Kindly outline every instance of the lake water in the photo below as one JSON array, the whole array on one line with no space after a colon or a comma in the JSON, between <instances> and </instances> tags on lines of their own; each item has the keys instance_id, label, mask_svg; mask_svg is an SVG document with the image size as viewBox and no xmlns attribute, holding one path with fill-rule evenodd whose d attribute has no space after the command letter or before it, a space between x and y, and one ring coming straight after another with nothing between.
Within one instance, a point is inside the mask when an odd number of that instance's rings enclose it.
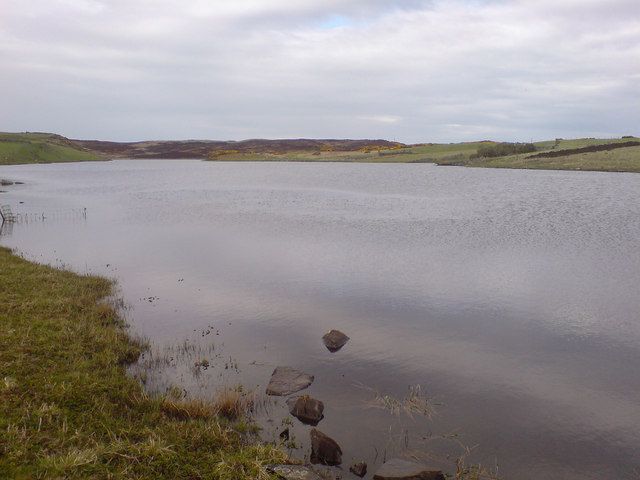
<instances>
[{"instance_id":1,"label":"lake water","mask_svg":"<svg viewBox=\"0 0 640 480\"><path fill-rule=\"evenodd\" d=\"M316 375L308 393L325 402L325 419L317 426L343 446L345 471L353 460L368 460L370 472L389 456L408 453L451 472L454 457L471 448L469 460L498 470L503 478L544 479L639 478L640 466L640 174L473 169L417 164L214 163L189 160L171 161L124 160L109 162L0 167L0 177L26 183L2 188L0 202L29 219L3 229L0 241L34 260L116 278L133 332L149 337L153 350L141 361L149 370L147 388L160 392L175 384L191 395L209 396L222 386L241 384L262 393L275 366L288 365ZM271 397L258 416L266 439L275 438L291 418L299 458L308 455L308 428L289 415L282 398ZM433 417L396 415L374 405L376 394L402 398L411 385L420 385L436 406ZM320 341L323 334L336 327L352 338L342 350L330 354ZM194 362L207 358L210 369L194 369Z\"/></svg>"}]
</instances>

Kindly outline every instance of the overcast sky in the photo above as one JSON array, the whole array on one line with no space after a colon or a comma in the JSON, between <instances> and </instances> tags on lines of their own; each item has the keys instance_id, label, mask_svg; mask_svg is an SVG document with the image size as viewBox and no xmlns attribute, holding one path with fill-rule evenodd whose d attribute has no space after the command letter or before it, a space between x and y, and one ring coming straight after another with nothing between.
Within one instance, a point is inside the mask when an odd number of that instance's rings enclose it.
<instances>
[{"instance_id":1,"label":"overcast sky","mask_svg":"<svg viewBox=\"0 0 640 480\"><path fill-rule=\"evenodd\" d=\"M87 0L0 0L0 131L50 131L72 137L120 140L204 138L211 139L277 138L384 138L406 142L455 141L478 139L525 140L561 137L640 135L640 0Z\"/></svg>"}]
</instances>

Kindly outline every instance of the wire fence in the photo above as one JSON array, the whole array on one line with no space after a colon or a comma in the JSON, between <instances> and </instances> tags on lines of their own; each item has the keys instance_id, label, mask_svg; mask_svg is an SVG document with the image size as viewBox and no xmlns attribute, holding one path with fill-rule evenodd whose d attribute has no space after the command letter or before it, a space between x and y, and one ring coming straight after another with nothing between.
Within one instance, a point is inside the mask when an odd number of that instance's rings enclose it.
<instances>
[{"instance_id":1,"label":"wire fence","mask_svg":"<svg viewBox=\"0 0 640 480\"><path fill-rule=\"evenodd\" d=\"M14 214L15 218L14 223L25 223L40 222L48 220L61 220L84 219L87 217L87 211L85 207L80 209L76 209L52 211L45 211L39 212L35 211L27 212L19 212Z\"/></svg>"},{"instance_id":2,"label":"wire fence","mask_svg":"<svg viewBox=\"0 0 640 480\"><path fill-rule=\"evenodd\" d=\"M53 210L49 209L42 211L30 210L32 211L13 211L10 205L1 205L0 210L1 216L0 220L5 224L22 223L26 224L30 223L43 222L49 220L73 220L80 219L85 220L87 217L87 208L77 208Z\"/></svg>"}]
</instances>

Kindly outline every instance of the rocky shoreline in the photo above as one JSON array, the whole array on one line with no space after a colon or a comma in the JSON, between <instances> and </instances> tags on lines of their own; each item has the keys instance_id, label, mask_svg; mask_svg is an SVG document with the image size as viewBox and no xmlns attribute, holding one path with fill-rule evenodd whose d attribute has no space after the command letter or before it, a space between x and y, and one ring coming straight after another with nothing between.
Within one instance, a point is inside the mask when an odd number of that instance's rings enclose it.
<instances>
[{"instance_id":1,"label":"rocky shoreline","mask_svg":"<svg viewBox=\"0 0 640 480\"><path fill-rule=\"evenodd\" d=\"M286 401L290 414L299 420L302 424L314 427L309 430L311 447L310 458L311 465L268 465L267 470L285 480L322 480L322 474L313 465L320 465L338 467L342 464L343 449L336 441L326 434L315 428L324 418L324 402L308 395L290 396L309 387L316 378L312 375L288 366L277 366L273 372L266 388L266 394L273 396L288 396ZM442 471L430 468L423 464L400 458L391 458L381 465L373 476L373 480L445 480ZM350 338L339 330L330 330L322 338L327 350L333 354L343 348ZM367 474L367 463L362 461L349 466L349 471L360 478ZM284 438L288 437L288 428L279 435Z\"/></svg>"}]
</instances>

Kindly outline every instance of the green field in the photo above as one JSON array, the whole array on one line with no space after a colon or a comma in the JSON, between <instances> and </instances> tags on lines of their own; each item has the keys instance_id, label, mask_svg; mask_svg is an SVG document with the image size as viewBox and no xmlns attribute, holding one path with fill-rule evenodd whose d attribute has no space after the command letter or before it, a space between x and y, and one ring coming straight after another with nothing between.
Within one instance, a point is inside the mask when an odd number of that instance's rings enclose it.
<instances>
[{"instance_id":1,"label":"green field","mask_svg":"<svg viewBox=\"0 0 640 480\"><path fill-rule=\"evenodd\" d=\"M308 152L301 152L282 154L273 154L257 153L249 154L243 153L218 156L210 160L219 161L280 161L325 162L350 162L373 163L434 163L443 158L456 157L465 158L474 153L482 142L471 142L469 143L441 144L420 144L400 148L384 149L367 152L358 151L344 152L330 151Z\"/></svg>"},{"instance_id":2,"label":"green field","mask_svg":"<svg viewBox=\"0 0 640 480\"><path fill-rule=\"evenodd\" d=\"M539 150L543 151L555 149L558 150L563 150L579 148L598 145L621 143L631 141L640 141L639 137L629 136L631 137L605 139L591 138L569 139L559 139L551 141L543 141L534 143Z\"/></svg>"},{"instance_id":3,"label":"green field","mask_svg":"<svg viewBox=\"0 0 640 480\"><path fill-rule=\"evenodd\" d=\"M104 301L112 292L112 283L104 278L80 275L28 262L12 254L8 249L0 249L0 478L5 479L242 479L272 479L262 465L286 460L286 456L278 447L259 443L248 433L254 430L241 413L229 407L232 396L210 401L180 398L173 392L164 397L148 397L140 383L126 373L127 364L135 360L145 346L130 337L114 309ZM227 420L224 415L235 417L235 421Z\"/></svg>"},{"instance_id":4,"label":"green field","mask_svg":"<svg viewBox=\"0 0 640 480\"><path fill-rule=\"evenodd\" d=\"M561 151L598 145L606 145L632 141L640 141L637 137L619 139L598 139L592 138L535 142L536 153L513 155L494 158L472 158L480 146L496 142L478 142L443 144L422 144L384 150L368 152L301 152L293 154L232 154L215 157L215 161L287 161L310 162L350 162L373 163L435 163L439 165L450 165L472 167L495 168L573 170L628 172L640 172L640 146L616 149L608 151L573 154L552 158L529 158L533 155L544 152Z\"/></svg>"},{"instance_id":5,"label":"green field","mask_svg":"<svg viewBox=\"0 0 640 480\"><path fill-rule=\"evenodd\" d=\"M472 167L495 168L535 169L558 170L576 170L622 172L640 172L640 147L629 147L610 151L582 153L553 158L541 158L531 159L524 155L503 157L491 159L481 159L467 160L462 163L463 166Z\"/></svg>"},{"instance_id":6,"label":"green field","mask_svg":"<svg viewBox=\"0 0 640 480\"><path fill-rule=\"evenodd\" d=\"M0 133L0 165L19 164L88 161L105 159L103 156L82 148L66 138L54 134L40 133Z\"/></svg>"},{"instance_id":7,"label":"green field","mask_svg":"<svg viewBox=\"0 0 640 480\"><path fill-rule=\"evenodd\" d=\"M640 146L636 146L596 152L572 153L552 158L531 158L536 154L544 152L562 151L598 145L606 145L634 141L640 141L640 138L634 137L622 139L586 139L564 140L557 142L539 142L535 144L538 151L530 154L513 155L495 158L474 158L442 159L436 163L443 165L456 165L469 167L563 170L605 171L616 172L640 172Z\"/></svg>"}]
</instances>

